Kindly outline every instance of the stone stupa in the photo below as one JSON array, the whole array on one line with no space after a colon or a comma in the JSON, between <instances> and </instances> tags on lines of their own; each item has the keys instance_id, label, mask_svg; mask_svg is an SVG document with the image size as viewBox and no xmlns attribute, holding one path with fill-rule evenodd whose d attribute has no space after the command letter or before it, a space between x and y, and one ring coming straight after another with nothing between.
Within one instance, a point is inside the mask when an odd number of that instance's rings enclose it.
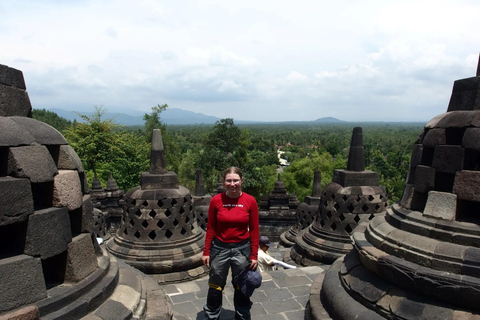
<instances>
[{"instance_id":1,"label":"stone stupa","mask_svg":"<svg viewBox=\"0 0 480 320\"><path fill-rule=\"evenodd\" d=\"M385 191L379 184L378 173L365 169L363 138L362 128L356 126L353 130L347 168L346 170L336 169L331 182L324 188L315 221L311 226L299 232L295 240L295 244L291 250L291 257L296 263L306 266L322 263L331 264L339 257L346 254L353 248L350 236L359 223L371 220L375 215L384 213L388 204L388 198Z\"/></svg>"},{"instance_id":2,"label":"stone stupa","mask_svg":"<svg viewBox=\"0 0 480 320\"><path fill-rule=\"evenodd\" d=\"M279 174L278 173L278 178L275 183L274 188L268 195L268 199L264 198L266 201L260 201L259 212L260 235L264 236L268 236L270 241L278 242L281 234L289 229L295 223L295 212L299 204L297 197L289 194Z\"/></svg>"},{"instance_id":3,"label":"stone stupa","mask_svg":"<svg viewBox=\"0 0 480 320\"><path fill-rule=\"evenodd\" d=\"M77 319L83 318L111 320L126 319L172 319L172 313L164 295L154 281L149 288L138 271L110 256L98 244L92 230L93 217L92 212L93 207L83 165L79 157L60 132L48 125L31 117L32 111L22 72L0 64L0 289L0 319L30 320ZM150 303L146 297L150 294Z\"/></svg>"},{"instance_id":4,"label":"stone stupa","mask_svg":"<svg viewBox=\"0 0 480 320\"><path fill-rule=\"evenodd\" d=\"M354 250L343 258L336 261L325 275L317 278L311 288L309 319L409 319L473 320L480 319L480 217L480 65L475 77L455 81L447 111L428 122L413 148L409 172L402 199L387 210L386 215L376 217L368 223L362 224L352 234Z\"/></svg>"},{"instance_id":5,"label":"stone stupa","mask_svg":"<svg viewBox=\"0 0 480 320\"><path fill-rule=\"evenodd\" d=\"M107 243L107 247L110 252L136 268L148 274L152 274L159 283L165 283L191 280L207 274L208 270L202 263L202 259L205 232L197 225L195 216L193 200L188 189L178 184L178 178L175 172L167 170L161 133L160 129L153 129L150 171L141 174L141 185L133 188L126 193L126 211L124 224L120 228L114 238Z\"/></svg>"},{"instance_id":6,"label":"stone stupa","mask_svg":"<svg viewBox=\"0 0 480 320\"><path fill-rule=\"evenodd\" d=\"M103 219L105 224L104 229L110 233L115 234L120 227L121 226L124 214L124 191L119 189L113 177L113 173L110 173L107 183L106 188L102 187L96 173L92 182L91 193L92 201L95 208L99 209L104 215Z\"/></svg>"},{"instance_id":7,"label":"stone stupa","mask_svg":"<svg viewBox=\"0 0 480 320\"><path fill-rule=\"evenodd\" d=\"M289 229L280 235L280 240L279 245L285 247L292 247L295 243L295 239L298 233L309 226L314 222L318 208L321 198L321 174L319 170L314 170L314 175L312 195L305 197L305 201L299 204L296 211L295 216L295 224Z\"/></svg>"}]
</instances>

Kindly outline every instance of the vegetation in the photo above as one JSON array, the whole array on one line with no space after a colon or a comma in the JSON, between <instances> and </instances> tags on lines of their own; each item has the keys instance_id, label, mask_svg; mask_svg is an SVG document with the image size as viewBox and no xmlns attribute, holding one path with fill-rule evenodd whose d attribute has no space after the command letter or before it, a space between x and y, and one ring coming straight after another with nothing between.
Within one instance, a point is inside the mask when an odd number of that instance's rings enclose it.
<instances>
[{"instance_id":1,"label":"vegetation","mask_svg":"<svg viewBox=\"0 0 480 320\"><path fill-rule=\"evenodd\" d=\"M271 191L277 178L277 170L280 169L277 150L283 151L282 157L290 163L281 174L281 178L290 193L295 192L301 202L312 191L314 170L320 170L322 177L322 188L331 181L334 169L345 169L347 165L348 153L353 126L361 126L363 130L366 169L378 172L380 176L380 183L386 190L392 203L398 201L402 195L414 141L423 128L423 124L355 124L351 123L333 124L304 123L300 124L268 124L236 125L233 119L222 119L213 125L166 125L161 122L161 113L169 106L165 104L153 107L151 113L144 116L145 124L143 128L118 127L111 119L101 119L106 110L98 108L93 116L82 116L83 123L71 123L61 129L62 119L56 122L51 120L56 118L47 111L35 110L34 114L49 114L45 121L64 133L66 138L82 159L90 182L95 171L101 181L105 183L111 171L121 189L127 190L139 184L139 179L141 172L148 170L152 129L157 128L161 129L167 156L167 168L176 172L181 184L193 191L195 184L195 173L198 168L203 170L206 190L212 192L224 168L232 165L241 167L244 172L246 180L244 187L245 191L253 195L259 200L262 195Z\"/></svg>"},{"instance_id":2,"label":"vegetation","mask_svg":"<svg viewBox=\"0 0 480 320\"><path fill-rule=\"evenodd\" d=\"M32 118L43 122L57 129L58 131L63 132L63 130L72 125L71 121L64 118L58 116L55 112L49 111L45 109L33 109L32 112Z\"/></svg>"},{"instance_id":3,"label":"vegetation","mask_svg":"<svg viewBox=\"0 0 480 320\"><path fill-rule=\"evenodd\" d=\"M96 112L91 116L81 115L81 118L86 122L76 123L64 130L64 135L68 142L74 149L84 164L84 168L87 174L88 181L92 181L95 172L99 179L105 185L110 173L112 173L116 181L119 188L128 190L134 186L139 184L140 173L147 170L149 166L149 160L150 144L145 141L145 137L136 133L119 130L117 125L110 119L101 120L106 110L96 106Z\"/></svg>"}]
</instances>

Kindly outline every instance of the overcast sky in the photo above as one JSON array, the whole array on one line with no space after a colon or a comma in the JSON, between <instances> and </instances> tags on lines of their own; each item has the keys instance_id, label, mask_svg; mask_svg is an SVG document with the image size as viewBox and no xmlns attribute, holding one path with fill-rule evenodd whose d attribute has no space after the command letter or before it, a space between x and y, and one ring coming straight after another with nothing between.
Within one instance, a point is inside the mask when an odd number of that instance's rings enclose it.
<instances>
[{"instance_id":1,"label":"overcast sky","mask_svg":"<svg viewBox=\"0 0 480 320\"><path fill-rule=\"evenodd\" d=\"M480 0L395 1L383 0L360 1L354 0L236 0L171 0L167 1L145 0L49 0L0 0L0 63L23 71L30 99L34 108L59 108L67 110L87 111L98 105L112 112L142 115L158 104L224 118L267 121L306 120L329 117L350 121L426 121L446 111L454 80L475 76L480 50L480 35L478 24L480 13Z\"/></svg>"}]
</instances>

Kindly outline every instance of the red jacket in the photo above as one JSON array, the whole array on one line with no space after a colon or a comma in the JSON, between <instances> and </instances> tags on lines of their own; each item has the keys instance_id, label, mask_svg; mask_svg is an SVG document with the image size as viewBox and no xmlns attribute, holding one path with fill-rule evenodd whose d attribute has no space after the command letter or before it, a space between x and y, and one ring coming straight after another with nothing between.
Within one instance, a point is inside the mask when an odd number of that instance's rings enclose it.
<instances>
[{"instance_id":1,"label":"red jacket","mask_svg":"<svg viewBox=\"0 0 480 320\"><path fill-rule=\"evenodd\" d=\"M259 243L259 220L258 207L255 198L250 195L243 192L239 198L230 198L223 192L214 196L211 200L209 208L207 229L203 254L205 256L210 255L211 244L214 236L223 242L230 243L239 242L250 237L251 247L251 251L250 260L257 260Z\"/></svg>"}]
</instances>

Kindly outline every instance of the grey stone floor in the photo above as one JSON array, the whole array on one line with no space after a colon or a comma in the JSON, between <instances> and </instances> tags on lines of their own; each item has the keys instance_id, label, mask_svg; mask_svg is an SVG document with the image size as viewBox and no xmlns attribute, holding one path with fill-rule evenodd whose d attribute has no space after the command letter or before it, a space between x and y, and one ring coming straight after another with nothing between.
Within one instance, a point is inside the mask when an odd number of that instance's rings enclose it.
<instances>
[{"instance_id":1,"label":"grey stone floor","mask_svg":"<svg viewBox=\"0 0 480 320\"><path fill-rule=\"evenodd\" d=\"M254 292L251 298L253 305L251 311L252 319L277 320L304 320L305 307L309 298L311 284L318 275L323 272L325 267L315 266L309 267L299 267L295 269L284 269L262 273L263 280L261 287ZM202 319L203 313L203 307L206 301L206 296L208 289L208 277L204 277L193 281L181 283L164 285L162 287L172 305L175 320L197 320ZM231 284L231 279L228 279L227 284L224 290L223 301L223 309L220 320L234 320L233 294L233 288ZM278 259L283 253L278 250L271 250L271 255Z\"/></svg>"}]
</instances>

